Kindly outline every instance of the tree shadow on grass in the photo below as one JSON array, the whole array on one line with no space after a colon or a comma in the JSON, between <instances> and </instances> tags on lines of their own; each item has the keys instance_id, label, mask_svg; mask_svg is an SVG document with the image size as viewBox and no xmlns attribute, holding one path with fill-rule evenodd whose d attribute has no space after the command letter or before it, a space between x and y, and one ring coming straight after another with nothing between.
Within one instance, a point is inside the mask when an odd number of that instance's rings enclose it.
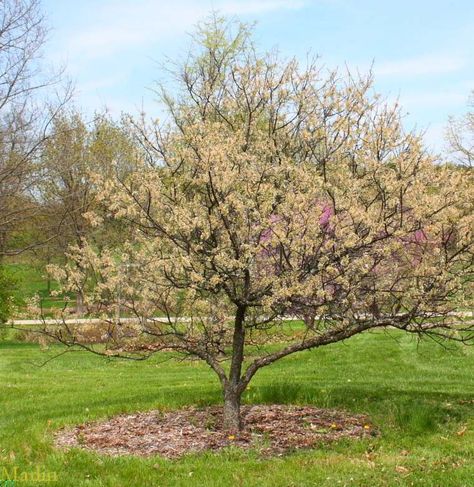
<instances>
[{"instance_id":1,"label":"tree shadow on grass","mask_svg":"<svg viewBox=\"0 0 474 487\"><path fill-rule=\"evenodd\" d=\"M355 412L368 414L380 427L398 430L408 435L415 435L435 433L442 426L452 422L461 422L474 415L473 411L474 395L451 392L428 391L369 385L326 386L279 382L276 382L251 389L245 394L245 402L252 403L299 404L309 404L325 408L343 409Z\"/></svg>"}]
</instances>

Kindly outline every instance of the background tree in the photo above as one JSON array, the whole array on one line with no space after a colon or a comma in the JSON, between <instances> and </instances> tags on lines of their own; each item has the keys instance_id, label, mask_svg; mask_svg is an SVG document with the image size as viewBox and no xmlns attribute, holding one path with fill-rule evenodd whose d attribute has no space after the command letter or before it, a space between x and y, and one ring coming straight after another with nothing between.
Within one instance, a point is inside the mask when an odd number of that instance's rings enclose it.
<instances>
[{"instance_id":1,"label":"background tree","mask_svg":"<svg viewBox=\"0 0 474 487\"><path fill-rule=\"evenodd\" d=\"M459 119L452 118L448 126L447 135L447 139L449 146L449 150L454 157L456 162L461 165L470 168L474 168L474 91L471 95L471 99L469 105L470 111L467 112L465 116Z\"/></svg>"},{"instance_id":2,"label":"background tree","mask_svg":"<svg viewBox=\"0 0 474 487\"><path fill-rule=\"evenodd\" d=\"M30 214L35 205L30 192L34 182L34 161L52 116L63 101L57 104L46 104L47 88L52 86L58 80L58 76L46 76L40 64L41 49L45 43L46 31L44 19L37 0L6 0L1 3L0 16L0 255L6 255L9 231Z\"/></svg>"},{"instance_id":3,"label":"background tree","mask_svg":"<svg viewBox=\"0 0 474 487\"><path fill-rule=\"evenodd\" d=\"M41 164L42 172L37 187L39 191L42 210L41 218L36 219L42 231L50 235L48 246L36 250L46 264L60 260L67 261L67 253L70 247L81 249L85 241L100 248L105 241L109 245L121 240L125 230L123 226L119 229L116 222L102 218L100 228L91 225L90 217L97 208L95 174L99 174L103 177L109 179L119 175L123 177L126 172L132 169L126 165L134 164L136 151L131 140L120 126L105 115L97 115L89 125L77 111L62 113L55 118L52 129L42 148ZM76 290L78 312L83 313L83 289Z\"/></svg>"},{"instance_id":4,"label":"background tree","mask_svg":"<svg viewBox=\"0 0 474 487\"><path fill-rule=\"evenodd\" d=\"M59 73L53 76L47 75L40 62L41 50L45 42L46 34L45 23L38 0L5 0L0 3L0 249L1 301L5 303L4 310L10 309L12 286L12 282L3 266L4 256L17 254L25 249L26 238L18 237L22 230L22 225L38 211L34 190L36 160L39 149L46 136L47 128L58 107L65 103L70 95L70 90L66 89L65 96L52 103L48 91L59 79ZM28 241L26 247L30 247L33 242Z\"/></svg>"},{"instance_id":5,"label":"background tree","mask_svg":"<svg viewBox=\"0 0 474 487\"><path fill-rule=\"evenodd\" d=\"M102 177L99 198L109 215L135 229L125 243L100 250L86 243L70 252L76 264L54 270L66 291L74 291L92 270L98 278L85 300L106 306L119 296L138 319L132 323L114 322L113 315L103 316L116 326L110 342L100 353L143 357L158 350L169 349L203 359L218 376L223 390L225 428L240 429L240 397L257 370L293 353L337 342L371 329L391 327L437 339L471 340L472 327L452 312L472 302L473 236L473 189L450 167L436 166L416 135L403 132L397 107L386 106L371 90L371 80L323 72L313 62L302 69L294 59L284 63L276 54L258 55L247 28L215 19L198 30L196 49L174 74L177 87L172 94L162 89L161 96L170 116L166 124L134 122L132 130L144 151L142 167L124 177ZM65 326L42 330L69 345L92 346L79 342L74 330ZM290 314L301 318L305 326L290 332L283 319ZM93 221L100 226L100 215Z\"/></svg>"}]
</instances>

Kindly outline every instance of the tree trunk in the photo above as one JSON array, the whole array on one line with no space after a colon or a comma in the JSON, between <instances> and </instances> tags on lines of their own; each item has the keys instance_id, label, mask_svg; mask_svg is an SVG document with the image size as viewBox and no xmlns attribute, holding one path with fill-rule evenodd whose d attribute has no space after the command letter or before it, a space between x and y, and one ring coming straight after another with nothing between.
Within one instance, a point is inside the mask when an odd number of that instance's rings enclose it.
<instances>
[{"instance_id":1,"label":"tree trunk","mask_svg":"<svg viewBox=\"0 0 474 487\"><path fill-rule=\"evenodd\" d=\"M224 421L223 425L224 429L230 432L236 432L242 429L242 425L240 413L240 405L241 395L244 388L241 387L241 374L244 355L245 331L244 325L246 306L238 306L235 317L232 350L232 358L228 380L224 385Z\"/></svg>"},{"instance_id":2,"label":"tree trunk","mask_svg":"<svg viewBox=\"0 0 474 487\"><path fill-rule=\"evenodd\" d=\"M230 388L224 391L224 412L223 427L225 431L232 432L237 432L242 429L242 425L240 411L240 404L241 394L236 392Z\"/></svg>"},{"instance_id":3,"label":"tree trunk","mask_svg":"<svg viewBox=\"0 0 474 487\"><path fill-rule=\"evenodd\" d=\"M47 274L47 296L50 297L51 293L51 277L49 271ZM46 262L48 267L51 263L51 254L50 256L48 252Z\"/></svg>"},{"instance_id":4,"label":"tree trunk","mask_svg":"<svg viewBox=\"0 0 474 487\"><path fill-rule=\"evenodd\" d=\"M84 296L82 292L83 291L78 291L76 295L76 312L78 316L82 317L84 314Z\"/></svg>"}]
</instances>

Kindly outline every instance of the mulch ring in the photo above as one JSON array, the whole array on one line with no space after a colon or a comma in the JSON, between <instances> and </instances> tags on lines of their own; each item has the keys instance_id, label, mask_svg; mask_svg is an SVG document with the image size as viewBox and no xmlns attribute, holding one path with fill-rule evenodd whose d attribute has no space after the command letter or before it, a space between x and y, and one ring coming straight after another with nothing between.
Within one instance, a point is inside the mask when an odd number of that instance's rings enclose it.
<instances>
[{"instance_id":1,"label":"mulch ring","mask_svg":"<svg viewBox=\"0 0 474 487\"><path fill-rule=\"evenodd\" d=\"M315 445L345 438L360 438L377 435L376 430L366 416L349 414L343 411L284 405L252 405L241 407L244 428L240 433L230 434L222 430L222 407L215 406L199 409L192 407L166 412L154 411L116 416L106 421L82 424L73 428L59 431L56 436L56 445L62 448L78 447L113 456L124 455L150 456L159 455L168 458L178 458L186 454L219 449L233 445L245 449L253 448L265 455L281 455L290 450L315 447Z\"/></svg>"}]
</instances>

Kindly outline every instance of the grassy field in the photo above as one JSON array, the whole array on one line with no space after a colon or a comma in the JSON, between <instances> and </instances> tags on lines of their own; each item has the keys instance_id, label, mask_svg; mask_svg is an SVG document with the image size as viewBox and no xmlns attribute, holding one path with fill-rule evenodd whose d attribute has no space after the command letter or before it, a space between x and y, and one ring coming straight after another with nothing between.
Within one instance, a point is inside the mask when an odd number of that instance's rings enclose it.
<instances>
[{"instance_id":1,"label":"grassy field","mask_svg":"<svg viewBox=\"0 0 474 487\"><path fill-rule=\"evenodd\" d=\"M12 293L16 300L19 306L21 311L27 299L37 295L41 298L42 305L45 309L64 306L64 300L51 297L48 291L48 282L45 270L38 266L33 266L30 262L18 260L7 263L5 267L8 273L15 280L15 287ZM51 290L57 289L57 285L53 280L50 284Z\"/></svg>"},{"instance_id":2,"label":"grassy field","mask_svg":"<svg viewBox=\"0 0 474 487\"><path fill-rule=\"evenodd\" d=\"M58 347L42 353L36 345L7 342L0 343L0 371L2 384L0 426L0 469L32 472L37 468L57 475L58 481L49 485L77 486L217 486L410 486L457 487L474 485L474 349L457 347L448 351L431 342L417 343L408 335L375 333L356 337L347 342L290 357L264 370L255 378L245 398L248 403L296 403L338 408L368 414L381 431L380 437L355 442L345 441L270 459L232 449L217 454L193 455L174 461L155 458L143 459L130 457L108 458L76 449L65 453L54 449L51 435L59 427L109 416L121 412L162 408L175 408L189 404L207 404L219 402L220 395L216 377L203 365L196 362L163 361L164 354L142 363L109 360L79 352L64 355L41 367L37 366L58 351ZM40 485L36 482L17 482L19 486Z\"/></svg>"}]
</instances>

